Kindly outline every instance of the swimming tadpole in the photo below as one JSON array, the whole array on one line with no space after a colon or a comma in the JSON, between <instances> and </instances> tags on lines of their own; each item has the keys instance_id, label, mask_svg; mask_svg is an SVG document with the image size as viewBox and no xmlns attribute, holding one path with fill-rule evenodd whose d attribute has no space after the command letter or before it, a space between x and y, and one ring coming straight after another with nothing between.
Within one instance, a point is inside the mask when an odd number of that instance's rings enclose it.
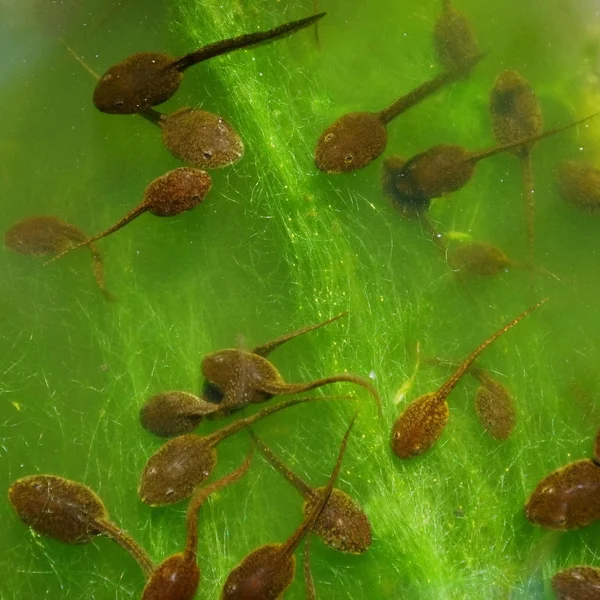
<instances>
[{"instance_id":1,"label":"swimming tadpole","mask_svg":"<svg viewBox=\"0 0 600 600\"><path fill-rule=\"evenodd\" d=\"M600 569L596 567L586 566L574 566L557 572L552 578L551 584L557 600L597 600L600 596Z\"/></svg>"},{"instance_id":2,"label":"swimming tadpole","mask_svg":"<svg viewBox=\"0 0 600 600\"><path fill-rule=\"evenodd\" d=\"M407 459L421 454L428 450L437 442L446 426L449 418L448 396L473 363L485 349L502 335L520 322L524 318L543 304L547 300L542 300L511 321L491 336L463 361L450 378L435 392L423 395L411 402L397 419L392 427L391 444L392 451L398 458Z\"/></svg>"},{"instance_id":3,"label":"swimming tadpole","mask_svg":"<svg viewBox=\"0 0 600 600\"><path fill-rule=\"evenodd\" d=\"M350 433L356 417L350 423L343 439L336 463L327 484L302 522L294 532L285 542L266 544L253 551L242 560L228 575L223 588L221 596L221 600L274 600L281 598L286 589L290 586L294 578L296 564L294 552L301 541L311 530L329 499L338 476Z\"/></svg>"},{"instance_id":4,"label":"swimming tadpole","mask_svg":"<svg viewBox=\"0 0 600 600\"><path fill-rule=\"evenodd\" d=\"M133 114L163 103L174 95L180 86L184 73L188 68L201 62L239 49L262 45L290 35L317 22L326 13L320 13L306 18L286 23L269 30L250 33L227 39L207 45L193 52L177 58L165 53L151 52L142 52L134 54L109 68L100 78L93 93L93 103L100 112L115 114Z\"/></svg>"},{"instance_id":5,"label":"swimming tadpole","mask_svg":"<svg viewBox=\"0 0 600 600\"><path fill-rule=\"evenodd\" d=\"M313 531L329 547L337 551L350 554L361 554L367 551L371 544L372 540L371 526L368 518L364 511L349 495L338 488L334 487L328 500L316 521L313 527ZM324 488L312 488L307 483L288 468L250 429L249 433L266 461L290 483L294 486L304 499L303 511L306 518L324 491Z\"/></svg>"},{"instance_id":6,"label":"swimming tadpole","mask_svg":"<svg viewBox=\"0 0 600 600\"><path fill-rule=\"evenodd\" d=\"M65 250L46 263L52 262L70 252L107 236L117 231L145 212L149 212L155 216L162 217L176 216L197 206L202 202L211 189L212 181L209 175L205 171L189 167L181 167L170 171L152 181L146 188L142 202L113 226L87 240Z\"/></svg>"},{"instance_id":7,"label":"swimming tadpole","mask_svg":"<svg viewBox=\"0 0 600 600\"><path fill-rule=\"evenodd\" d=\"M354 112L343 115L323 131L317 142L314 155L316 168L326 173L333 174L353 171L363 168L379 157L387 147L387 124L408 109L445 86L459 79L482 58L481 54L457 68L440 74L399 99L380 112Z\"/></svg>"},{"instance_id":8,"label":"swimming tadpole","mask_svg":"<svg viewBox=\"0 0 600 600\"><path fill-rule=\"evenodd\" d=\"M57 257L75 247L87 245L92 255L93 261L93 272L96 283L103 296L108 300L116 299L105 287L104 264L101 255L97 249L88 239L84 232L78 228L57 217L44 215L28 217L12 225L6 232L4 238L4 243L7 248L21 254L38 257Z\"/></svg>"},{"instance_id":9,"label":"swimming tadpole","mask_svg":"<svg viewBox=\"0 0 600 600\"><path fill-rule=\"evenodd\" d=\"M581 161L570 160L561 162L558 168L557 178L558 184L562 197L573 206L589 214L596 214L600 213L600 169L589 163Z\"/></svg>"}]
</instances>

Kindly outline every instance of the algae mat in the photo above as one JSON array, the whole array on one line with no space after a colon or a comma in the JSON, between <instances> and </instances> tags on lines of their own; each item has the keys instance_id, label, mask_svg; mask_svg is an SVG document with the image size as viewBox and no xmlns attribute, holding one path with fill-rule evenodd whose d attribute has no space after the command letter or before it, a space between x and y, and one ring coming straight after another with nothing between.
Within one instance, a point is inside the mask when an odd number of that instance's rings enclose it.
<instances>
[{"instance_id":1,"label":"algae mat","mask_svg":"<svg viewBox=\"0 0 600 600\"><path fill-rule=\"evenodd\" d=\"M554 166L564 158L597 158L599 125L595 122L539 144L533 156L536 187L536 262L552 274L538 273L533 291L527 270L512 269L490 280L458 281L418 222L402 219L380 189L381 160L349 176L328 176L316 171L311 157L318 134L336 117L351 110L378 110L438 72L430 35L441 3L321 0L320 50L311 30L264 47L222 57L190 70L179 93L163 107L167 112L188 104L223 114L240 132L246 144L246 157L234 167L214 172L214 188L200 208L168 221L145 215L98 245L105 259L107 285L119 300L109 305L96 290L85 251L47 266L5 250L0 267L1 473L5 491L18 476L49 472L84 482L102 497L112 518L160 560L183 546L185 507L151 509L139 503L136 490L141 467L160 442L138 427L138 409L149 395L169 389L198 390L200 358L209 351L238 344L250 346L348 309L349 318L286 345L273 358L286 379L297 381L344 370L372 376L383 397L385 424L382 428L366 394L357 392L360 413L341 472L340 487L361 501L373 524L373 547L363 556L336 555L316 540L312 546L313 573L320 598L544 598L552 572L566 565L596 563L597 525L558 536L527 524L521 508L540 476L570 460L590 456L598 415L598 264L596 242L598 222L564 204L556 191ZM49 3L4 4L2 86L4 126L0 134L2 198L0 230L32 214L56 214L92 233L106 228L138 202L147 182L180 164L163 149L155 127L139 118L102 115L91 106L92 81L59 40L64 39L98 72L139 49L181 54L207 42L303 17L314 9L312 1L290 3L256 0L149 3L130 0L113 3L64 3L56 13ZM537 91L548 127L593 112L598 90L592 4L509 0L501 10L473 0L455 2L470 17L486 56L470 77L441 92L390 123L388 151L409 156L439 142L451 142L475 149L493 145L487 96L497 73L506 67L520 70ZM126 598L140 596L144 581L135 563L107 539L73 548L29 533L5 500L0 501L2 598ZM480 361L511 389L518 405L517 429L506 443L487 439L473 413L474 382L467 379L450 396L451 419L439 445L419 459L400 463L388 451L391 424L409 400L438 386L447 372L418 362L418 354L458 361L498 327L544 295L551 301L490 348ZM213 497L201 511L199 561L202 579L198 597L217 598L226 574L255 546L284 539L302 519L300 497L257 456L247 477ZM525 260L527 249L519 164L510 154L482 162L470 186L434 204L430 213L441 231L498 244L515 260ZM259 424L255 430L290 466L314 485L324 485L354 405L332 403L294 408ZM250 444L242 432L220 446L217 476L235 468ZM305 597L300 572L286 597Z\"/></svg>"}]
</instances>

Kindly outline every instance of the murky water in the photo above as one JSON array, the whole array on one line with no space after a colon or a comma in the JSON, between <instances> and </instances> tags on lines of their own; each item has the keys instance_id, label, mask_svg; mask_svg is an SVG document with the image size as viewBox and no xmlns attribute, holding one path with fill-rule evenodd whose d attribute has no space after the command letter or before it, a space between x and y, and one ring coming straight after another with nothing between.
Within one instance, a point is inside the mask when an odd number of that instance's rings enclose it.
<instances>
[{"instance_id":1,"label":"murky water","mask_svg":"<svg viewBox=\"0 0 600 600\"><path fill-rule=\"evenodd\" d=\"M157 562L184 546L186 505L151 509L138 500L139 472L161 441L140 428L137 412L149 396L167 390L200 391L200 361L207 352L229 347L252 348L284 333L349 310L349 317L284 345L271 358L286 380L303 381L343 371L372 377L383 399L383 425L368 394L345 383L329 388L333 394L355 391L358 400L293 407L257 424L254 432L312 486L324 486L351 415L360 408L338 485L362 504L373 525L373 546L362 556L337 554L314 539L311 554L317 598L551 598L550 578L557 569L576 564L597 565L598 524L566 533L547 532L527 522L522 507L541 476L572 460L591 457L599 418L598 219L566 203L557 190L557 165L568 158L600 164L597 120L539 142L532 151L535 209L534 269L509 267L492 277L458 278L420 220L401 215L381 189L382 160L396 153L408 158L438 143L458 144L475 151L495 145L488 105L490 91L500 70L517 69L529 82L539 98L545 128L558 126L598 111L598 15L592 2L508 1L500 8L472 0L454 1L469 18L486 55L470 74L389 122L387 151L363 170L332 176L316 170L312 154L319 135L334 119L350 111L378 111L439 72L431 36L442 3L320 0L319 46L311 29L272 44L217 58L188 70L179 92L159 109L167 113L188 105L221 114L242 135L246 155L235 165L211 172L213 187L201 206L173 218L144 215L96 245L104 262L106 287L117 299L108 303L95 285L90 251L80 250L52 263L5 249L0 264L0 472L5 490L20 476L47 472L83 482L101 496L113 520L132 534ZM135 51L166 51L178 57L206 43L300 18L313 12L313 2L274 3L267 0L71 2L0 2L2 59L0 69L4 122L0 133L1 231L32 215L56 215L91 235L106 229L139 203L150 181L183 164L164 148L157 126L139 117L101 114L92 104L93 78L66 48L66 43L98 74ZM145 577L122 549L102 538L89 545L69 546L29 533L5 500L0 502L2 598L135 598L141 595ZM250 473L201 508L199 523L200 598L218 598L227 574L256 546L284 540L302 520L301 496L256 454ZM490 439L477 421L474 404L477 381L467 376L449 397L450 421L437 446L419 458L401 462L389 451L391 425L410 400L438 388L450 371L427 363L427 357L459 362L490 334L544 296L550 300L486 351L478 363L508 388L516 403L516 428L506 442ZM528 247L521 167L516 157L505 153L481 162L469 186L433 202L428 214L435 228L457 245L461 240L494 243L514 262L527 263ZM252 443L242 431L219 445L216 478L236 468ZM285 597L303 598L301 551L296 580ZM202 425L203 433L235 418Z\"/></svg>"}]
</instances>

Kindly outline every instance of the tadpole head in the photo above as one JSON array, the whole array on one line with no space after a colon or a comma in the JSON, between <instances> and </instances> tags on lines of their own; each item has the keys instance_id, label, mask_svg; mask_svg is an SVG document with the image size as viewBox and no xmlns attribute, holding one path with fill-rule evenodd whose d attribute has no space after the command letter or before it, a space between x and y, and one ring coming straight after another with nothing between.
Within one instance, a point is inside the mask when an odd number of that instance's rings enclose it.
<instances>
[{"instance_id":1,"label":"tadpole head","mask_svg":"<svg viewBox=\"0 0 600 600\"><path fill-rule=\"evenodd\" d=\"M133 55L109 68L99 80L93 94L93 102L95 107L102 112L112 114L134 114L166 101L178 90L183 75L172 66L175 59L169 55L162 53L141 52Z\"/></svg>"},{"instance_id":2,"label":"tadpole head","mask_svg":"<svg viewBox=\"0 0 600 600\"><path fill-rule=\"evenodd\" d=\"M210 385L222 392L226 389L228 385L242 375L243 351L232 349L226 349L220 351L214 352L207 355L203 358L201 366L202 373L206 379L205 386Z\"/></svg>"},{"instance_id":3,"label":"tadpole head","mask_svg":"<svg viewBox=\"0 0 600 600\"><path fill-rule=\"evenodd\" d=\"M387 144L387 132L385 124L378 114L365 112L358 113L348 113L337 120L322 133L317 143L315 151L315 162L317 169L330 174L355 171L366 166L382 154Z\"/></svg>"},{"instance_id":4,"label":"tadpole head","mask_svg":"<svg viewBox=\"0 0 600 600\"><path fill-rule=\"evenodd\" d=\"M165 217L177 215L194 208L202 202L211 189L212 183L211 177L205 171L189 167L181 167L170 171L154 180L146 187L143 203L147 210L156 216Z\"/></svg>"},{"instance_id":5,"label":"tadpole head","mask_svg":"<svg viewBox=\"0 0 600 600\"><path fill-rule=\"evenodd\" d=\"M192 600L195 596L200 579L200 572L195 559L189 559L182 553L178 553L169 557L159 564L152 573L145 586L140 600L163 600L167 599L186 600Z\"/></svg>"},{"instance_id":6,"label":"tadpole head","mask_svg":"<svg viewBox=\"0 0 600 600\"><path fill-rule=\"evenodd\" d=\"M155 454L151 456L143 470L138 490L139 496L142 502L150 506L162 506L176 503L191 496L195 487L202 483L212 472L217 462L217 457L215 449L207 443L205 439L199 436L191 434L186 434L172 439L163 445Z\"/></svg>"}]
</instances>

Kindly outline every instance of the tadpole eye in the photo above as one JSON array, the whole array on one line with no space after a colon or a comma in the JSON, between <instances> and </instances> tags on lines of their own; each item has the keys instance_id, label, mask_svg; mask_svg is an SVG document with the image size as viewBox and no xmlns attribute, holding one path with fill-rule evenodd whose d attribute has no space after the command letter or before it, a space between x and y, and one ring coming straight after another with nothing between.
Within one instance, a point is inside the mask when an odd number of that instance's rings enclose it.
<instances>
[{"instance_id":1,"label":"tadpole eye","mask_svg":"<svg viewBox=\"0 0 600 600\"><path fill-rule=\"evenodd\" d=\"M330 133L327 134L324 139L324 142L329 142L334 138L334 134L330 132Z\"/></svg>"},{"instance_id":2,"label":"tadpole eye","mask_svg":"<svg viewBox=\"0 0 600 600\"><path fill-rule=\"evenodd\" d=\"M123 100L119 100L115 103L116 107L120 108L124 106L124 102Z\"/></svg>"},{"instance_id":3,"label":"tadpole eye","mask_svg":"<svg viewBox=\"0 0 600 600\"><path fill-rule=\"evenodd\" d=\"M207 150L203 152L203 157L207 160L211 159L213 157L213 153L211 151Z\"/></svg>"},{"instance_id":4,"label":"tadpole eye","mask_svg":"<svg viewBox=\"0 0 600 600\"><path fill-rule=\"evenodd\" d=\"M344 161L347 165L348 164L352 163L354 159L354 155L352 154L348 154L344 157Z\"/></svg>"}]
</instances>

